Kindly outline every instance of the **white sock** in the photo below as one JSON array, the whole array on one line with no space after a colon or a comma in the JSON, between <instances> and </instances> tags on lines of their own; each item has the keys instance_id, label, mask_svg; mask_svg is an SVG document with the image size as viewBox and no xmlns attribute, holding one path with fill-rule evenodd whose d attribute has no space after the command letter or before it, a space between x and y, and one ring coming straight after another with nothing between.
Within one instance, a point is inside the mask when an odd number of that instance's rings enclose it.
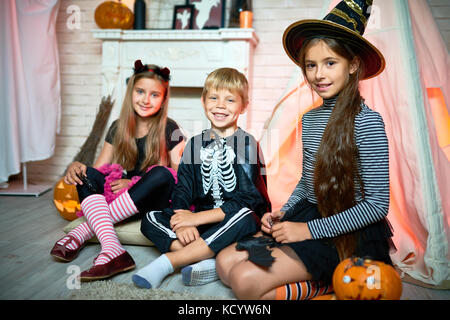
<instances>
[{"instance_id":1,"label":"white sock","mask_svg":"<svg viewBox=\"0 0 450 320\"><path fill-rule=\"evenodd\" d=\"M151 288L158 288L165 277L174 271L173 267L170 261L165 254L163 254L152 262L140 270L135 274L132 277L133 282L139 287L150 289Z\"/></svg>"},{"instance_id":2,"label":"white sock","mask_svg":"<svg viewBox=\"0 0 450 320\"><path fill-rule=\"evenodd\" d=\"M193 286L206 284L214 281L219 278L217 274L216 269L215 258L210 258L191 265L185 267L181 270L183 283L188 286Z\"/></svg>"}]
</instances>

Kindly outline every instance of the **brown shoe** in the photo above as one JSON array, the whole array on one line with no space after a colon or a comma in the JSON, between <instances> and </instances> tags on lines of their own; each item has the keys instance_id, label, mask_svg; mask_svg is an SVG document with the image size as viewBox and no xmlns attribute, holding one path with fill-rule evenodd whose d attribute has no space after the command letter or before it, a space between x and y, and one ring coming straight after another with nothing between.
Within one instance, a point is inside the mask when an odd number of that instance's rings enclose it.
<instances>
[{"instance_id":1,"label":"brown shoe","mask_svg":"<svg viewBox=\"0 0 450 320\"><path fill-rule=\"evenodd\" d=\"M95 265L88 270L81 272L80 277L80 281L84 282L91 281L99 280L108 278L116 274L130 270L135 268L135 263L132 257L126 251L115 258L111 259L108 263L99 265ZM104 255L109 257L106 253L100 253Z\"/></svg>"},{"instance_id":2,"label":"brown shoe","mask_svg":"<svg viewBox=\"0 0 450 320\"><path fill-rule=\"evenodd\" d=\"M84 246L84 244L82 245L74 236L67 234L63 239L68 236L68 239L62 244L58 244L58 243L61 239L57 241L53 247L50 252L51 256L55 258L56 260L64 262L70 262L74 260L78 255L81 250ZM74 250L67 248L66 245L71 243L73 240L78 246L78 248Z\"/></svg>"}]
</instances>

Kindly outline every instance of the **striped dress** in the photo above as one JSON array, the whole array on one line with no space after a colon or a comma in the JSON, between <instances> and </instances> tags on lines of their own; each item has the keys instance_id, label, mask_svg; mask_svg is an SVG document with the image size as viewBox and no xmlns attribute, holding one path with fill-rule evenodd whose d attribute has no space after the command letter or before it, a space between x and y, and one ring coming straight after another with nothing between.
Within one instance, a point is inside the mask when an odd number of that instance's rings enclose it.
<instances>
[{"instance_id":1,"label":"striped dress","mask_svg":"<svg viewBox=\"0 0 450 320\"><path fill-rule=\"evenodd\" d=\"M359 154L358 164L360 176L364 186L364 200L360 192L360 185L355 178L355 197L357 204L347 210L325 218L315 219L307 223L313 239L318 239L334 237L357 230L381 220L387 216L389 204L389 156L388 143L383 120L380 114L370 109L362 102L362 109L355 119L355 139ZM314 191L314 171L316 154L319 148L323 133L337 98L325 100L323 105L306 113L302 119L303 164L302 177L288 200L280 211L295 210L294 205L305 199L312 203L317 204L317 200Z\"/></svg>"}]
</instances>

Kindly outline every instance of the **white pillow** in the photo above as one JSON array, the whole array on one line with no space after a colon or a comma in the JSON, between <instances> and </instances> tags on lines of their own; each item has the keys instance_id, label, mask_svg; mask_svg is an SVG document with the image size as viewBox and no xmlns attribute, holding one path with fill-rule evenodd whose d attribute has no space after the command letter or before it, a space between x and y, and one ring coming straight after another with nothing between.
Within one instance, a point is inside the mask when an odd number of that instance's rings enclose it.
<instances>
[{"instance_id":1,"label":"white pillow","mask_svg":"<svg viewBox=\"0 0 450 320\"><path fill-rule=\"evenodd\" d=\"M140 230L141 220L139 219L131 219L131 220L118 223L114 227L119 239L122 244L136 245L149 246L153 246L153 243L142 234ZM64 227L63 232L67 233L74 229L77 226L82 223L87 221L84 216L72 221ZM99 242L95 236L89 242Z\"/></svg>"}]
</instances>

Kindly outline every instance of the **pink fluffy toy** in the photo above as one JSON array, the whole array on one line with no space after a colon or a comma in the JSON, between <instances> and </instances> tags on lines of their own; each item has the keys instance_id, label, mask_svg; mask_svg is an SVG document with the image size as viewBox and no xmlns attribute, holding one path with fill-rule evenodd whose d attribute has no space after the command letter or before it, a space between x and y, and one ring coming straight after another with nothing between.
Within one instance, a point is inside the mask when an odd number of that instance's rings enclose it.
<instances>
[{"instance_id":1,"label":"pink fluffy toy","mask_svg":"<svg viewBox=\"0 0 450 320\"><path fill-rule=\"evenodd\" d=\"M111 190L111 183L117 180L122 178L123 170L120 164L105 164L96 170L100 171L104 176L105 174L104 193L105 199L108 204L115 200L118 196L124 192L129 189L138 182L141 178L141 176L133 176L130 183L129 183L127 188L122 188L119 192L115 193ZM175 183L177 183L177 174L175 170L169 167L164 167L171 172L175 180ZM81 210L75 213L79 217L84 215ZM146 172L149 171L157 165L154 165L147 168Z\"/></svg>"}]
</instances>

